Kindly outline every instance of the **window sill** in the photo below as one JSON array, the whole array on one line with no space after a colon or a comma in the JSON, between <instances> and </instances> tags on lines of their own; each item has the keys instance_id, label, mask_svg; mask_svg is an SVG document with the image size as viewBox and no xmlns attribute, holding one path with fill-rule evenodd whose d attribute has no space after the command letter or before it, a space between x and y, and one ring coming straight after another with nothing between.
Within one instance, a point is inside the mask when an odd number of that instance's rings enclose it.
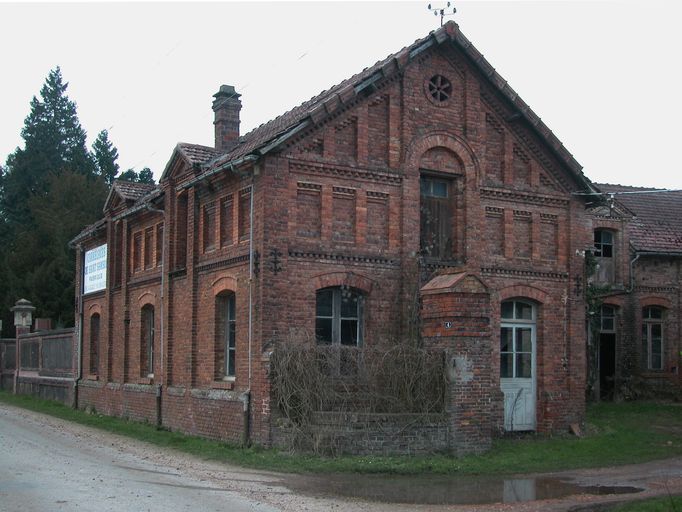
<instances>
[{"instance_id":1,"label":"window sill","mask_svg":"<svg viewBox=\"0 0 682 512\"><path fill-rule=\"evenodd\" d=\"M211 388L215 389L232 390L234 389L235 382L232 378L231 380L225 380L215 381L211 383Z\"/></svg>"},{"instance_id":2,"label":"window sill","mask_svg":"<svg viewBox=\"0 0 682 512\"><path fill-rule=\"evenodd\" d=\"M147 377L142 377L137 380L137 384L139 384L148 385L153 384L153 374Z\"/></svg>"},{"instance_id":3,"label":"window sill","mask_svg":"<svg viewBox=\"0 0 682 512\"><path fill-rule=\"evenodd\" d=\"M86 374L85 380L94 381L98 381L99 379L98 375L96 374L88 374L87 376Z\"/></svg>"}]
</instances>

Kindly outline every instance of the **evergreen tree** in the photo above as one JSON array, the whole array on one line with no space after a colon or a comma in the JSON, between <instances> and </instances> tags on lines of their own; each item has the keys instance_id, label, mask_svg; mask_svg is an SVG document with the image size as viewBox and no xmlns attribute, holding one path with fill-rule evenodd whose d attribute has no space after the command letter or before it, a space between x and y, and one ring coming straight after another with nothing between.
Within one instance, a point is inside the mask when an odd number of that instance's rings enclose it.
<instances>
[{"instance_id":1,"label":"evergreen tree","mask_svg":"<svg viewBox=\"0 0 682 512\"><path fill-rule=\"evenodd\" d=\"M63 82L60 68L58 67L50 72L40 92L40 99L33 97L31 104L31 110L25 121L21 134L25 144L24 148L17 148L8 158L2 182L3 193L0 197L0 213L11 226L24 225L28 220L28 201L30 197L44 195L47 191L45 179L50 172L61 173L65 168L86 175L94 174L94 166L90 155L86 147L86 133L82 128L78 119L76 105L65 95L68 84Z\"/></svg>"},{"instance_id":2,"label":"evergreen tree","mask_svg":"<svg viewBox=\"0 0 682 512\"><path fill-rule=\"evenodd\" d=\"M139 177L138 176L137 172L133 169L129 169L119 175L118 179L123 181L138 182Z\"/></svg>"},{"instance_id":3,"label":"evergreen tree","mask_svg":"<svg viewBox=\"0 0 682 512\"><path fill-rule=\"evenodd\" d=\"M117 179L127 181L139 183L155 184L152 171L148 167L144 167L138 174L133 168L129 169L121 174Z\"/></svg>"},{"instance_id":4,"label":"evergreen tree","mask_svg":"<svg viewBox=\"0 0 682 512\"><path fill-rule=\"evenodd\" d=\"M95 163L86 146L86 135L77 117L76 106L66 95L68 84L64 83L60 69L56 68L50 72L40 92L40 98L33 97L21 134L24 141L24 148L18 148L8 157L6 165L0 172L0 318L4 319L4 335L11 334L11 320L8 316L8 309L21 297L33 302L41 316L49 316L63 323L73 321L75 254L67 244L81 229L101 216L101 209L106 196L106 184L96 173Z\"/></svg>"},{"instance_id":5,"label":"evergreen tree","mask_svg":"<svg viewBox=\"0 0 682 512\"><path fill-rule=\"evenodd\" d=\"M97 168L97 172L104 180L108 185L112 184L119 170L119 166L116 162L119 156L118 151L109 138L107 130L102 130L98 135L92 147L93 151L93 158Z\"/></svg>"},{"instance_id":6,"label":"evergreen tree","mask_svg":"<svg viewBox=\"0 0 682 512\"><path fill-rule=\"evenodd\" d=\"M153 184L155 183L152 172L148 167L144 167L139 173L138 178L138 182L143 183Z\"/></svg>"}]
</instances>

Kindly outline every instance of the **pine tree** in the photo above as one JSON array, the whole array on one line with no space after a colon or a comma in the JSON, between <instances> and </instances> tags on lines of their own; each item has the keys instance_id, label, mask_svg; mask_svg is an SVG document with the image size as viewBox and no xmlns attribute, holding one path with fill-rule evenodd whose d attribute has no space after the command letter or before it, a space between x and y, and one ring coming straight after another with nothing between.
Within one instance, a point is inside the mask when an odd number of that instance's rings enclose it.
<instances>
[{"instance_id":1,"label":"pine tree","mask_svg":"<svg viewBox=\"0 0 682 512\"><path fill-rule=\"evenodd\" d=\"M109 139L108 130L102 130L98 135L92 147L94 160L97 168L97 172L104 180L109 185L111 185L119 170L119 166L116 162L119 155L117 149Z\"/></svg>"},{"instance_id":2,"label":"pine tree","mask_svg":"<svg viewBox=\"0 0 682 512\"><path fill-rule=\"evenodd\" d=\"M138 178L138 182L141 183L153 184L155 183L152 172L148 167L144 167L139 173Z\"/></svg>"},{"instance_id":3,"label":"pine tree","mask_svg":"<svg viewBox=\"0 0 682 512\"><path fill-rule=\"evenodd\" d=\"M0 172L0 318L7 319L8 309L21 297L32 301L42 315L69 323L73 317L75 253L66 245L84 226L93 222L99 217L106 194L106 185L96 172L94 161L86 146L86 134L78 120L76 106L66 95L68 84L64 83L60 69L56 68L50 72L40 92L40 98L33 97L21 134L24 141L24 148L18 148L8 157L6 165ZM11 322L7 320L3 334L11 333Z\"/></svg>"},{"instance_id":4,"label":"pine tree","mask_svg":"<svg viewBox=\"0 0 682 512\"><path fill-rule=\"evenodd\" d=\"M133 182L138 183L155 184L152 171L148 167L144 167L139 173L134 170L134 168L129 169L122 173L118 178L120 180Z\"/></svg>"},{"instance_id":5,"label":"pine tree","mask_svg":"<svg viewBox=\"0 0 682 512\"><path fill-rule=\"evenodd\" d=\"M8 158L2 181L2 193L0 197L0 213L12 227L26 223L30 214L28 207L29 198L43 195L47 192L46 179L49 173L59 174L66 169L86 175L94 174L94 164L86 146L86 133L81 126L77 116L76 105L66 95L68 84L63 82L60 68L58 67L50 72L40 92L41 99L34 97L31 102L31 110L25 121L21 134L25 144L24 148L17 148Z\"/></svg>"}]
</instances>

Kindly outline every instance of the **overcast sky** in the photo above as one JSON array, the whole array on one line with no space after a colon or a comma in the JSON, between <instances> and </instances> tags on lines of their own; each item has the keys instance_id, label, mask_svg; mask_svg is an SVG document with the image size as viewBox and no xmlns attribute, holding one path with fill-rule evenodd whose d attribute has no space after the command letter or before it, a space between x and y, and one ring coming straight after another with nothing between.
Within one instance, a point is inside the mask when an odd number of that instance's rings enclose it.
<instances>
[{"instance_id":1,"label":"overcast sky","mask_svg":"<svg viewBox=\"0 0 682 512\"><path fill-rule=\"evenodd\" d=\"M211 98L221 84L233 84L242 95L242 134L269 120L436 29L440 20L427 10L428 2L361 2L85 3L9 4L0 2L0 51L3 78L0 82L0 163L21 143L20 133L32 96L37 95L50 69L60 65L90 144L104 127L119 150L121 169L150 167L158 179L177 141L213 145ZM471 41L568 148L592 181L682 189L682 166L677 150L682 145L680 75L682 1L495 1L473 0L453 2L459 12L453 18Z\"/></svg>"}]
</instances>

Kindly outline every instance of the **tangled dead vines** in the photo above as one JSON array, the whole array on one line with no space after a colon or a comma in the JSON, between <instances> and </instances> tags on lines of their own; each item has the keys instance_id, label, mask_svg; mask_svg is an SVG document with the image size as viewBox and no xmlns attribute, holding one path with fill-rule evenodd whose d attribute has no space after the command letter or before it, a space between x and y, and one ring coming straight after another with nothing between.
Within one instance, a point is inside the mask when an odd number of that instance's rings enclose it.
<instances>
[{"instance_id":1,"label":"tangled dead vines","mask_svg":"<svg viewBox=\"0 0 682 512\"><path fill-rule=\"evenodd\" d=\"M327 412L340 413L336 416L342 421L346 414L419 414L442 413L444 409L446 385L443 352L419 348L405 344L397 344L387 348L364 348L341 346L326 346L289 343L278 345L271 359L271 378L274 402L289 427L294 429L305 438L313 435L312 423L315 413Z\"/></svg>"}]
</instances>

